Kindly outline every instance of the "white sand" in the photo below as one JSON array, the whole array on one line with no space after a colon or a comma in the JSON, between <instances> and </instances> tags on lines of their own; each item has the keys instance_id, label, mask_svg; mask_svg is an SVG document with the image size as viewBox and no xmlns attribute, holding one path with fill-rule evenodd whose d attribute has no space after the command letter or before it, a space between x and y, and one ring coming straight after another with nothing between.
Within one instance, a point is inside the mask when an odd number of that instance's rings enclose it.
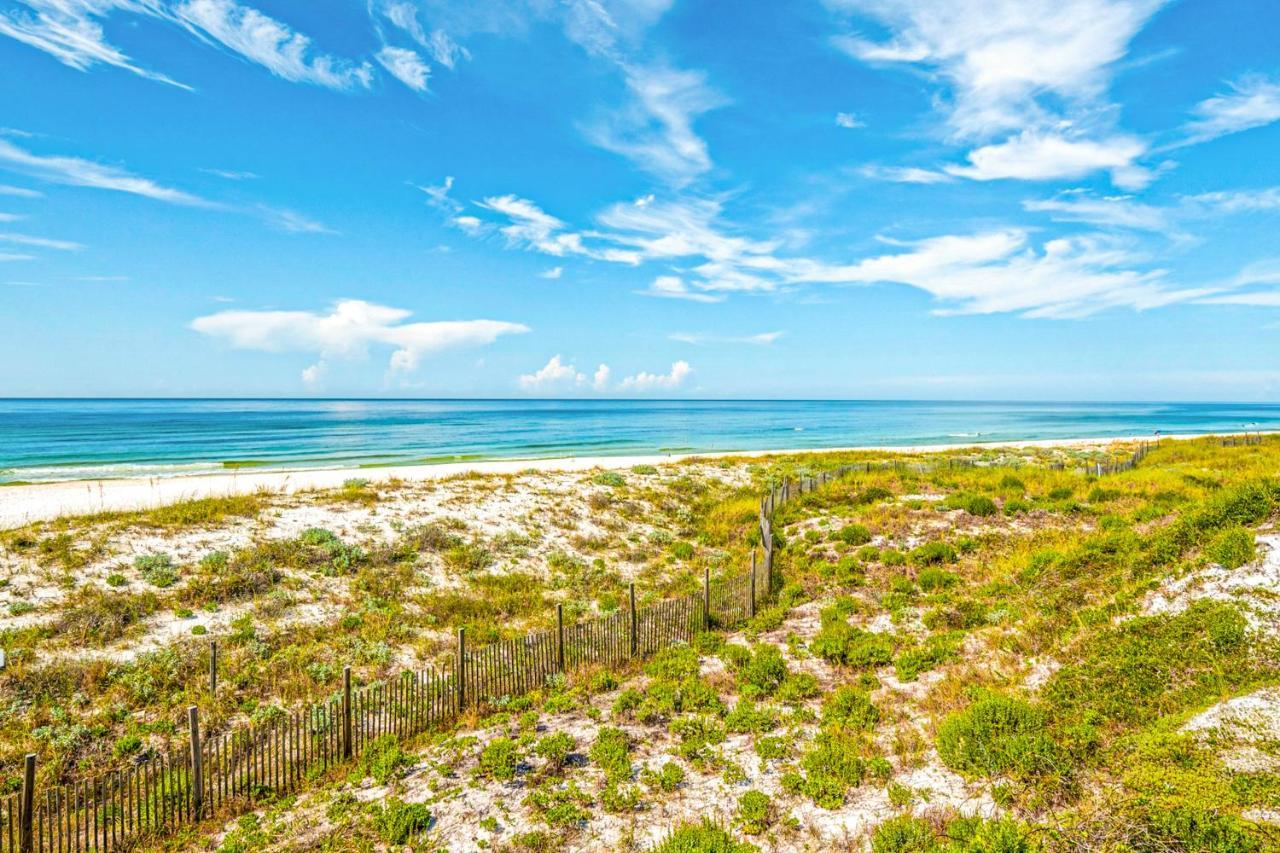
<instances>
[{"instance_id":1,"label":"white sand","mask_svg":"<svg viewBox=\"0 0 1280 853\"><path fill-rule=\"evenodd\" d=\"M348 479L359 478L371 481L439 479L466 473L511 474L528 470L553 471L581 471L595 468L619 469L641 464L664 464L693 458L758 457L784 454L865 451L924 453L967 448L1099 447L1115 443L1148 440L1148 436L1068 439L880 447L817 448L662 455L585 457L523 460L496 460L365 468L267 470L229 472L224 474L72 481L0 487L0 529L9 529L33 522L106 511L145 509L197 498L252 493L258 491L289 494L302 490L338 488ZM1166 436L1166 438L1198 438L1202 435Z\"/></svg>"}]
</instances>

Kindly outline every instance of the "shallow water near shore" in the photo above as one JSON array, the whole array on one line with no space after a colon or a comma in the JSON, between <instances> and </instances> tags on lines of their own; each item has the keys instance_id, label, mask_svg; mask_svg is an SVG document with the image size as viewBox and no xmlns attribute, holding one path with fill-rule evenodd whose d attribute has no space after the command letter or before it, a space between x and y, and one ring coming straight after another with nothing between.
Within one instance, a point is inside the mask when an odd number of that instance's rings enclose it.
<instances>
[{"instance_id":1,"label":"shallow water near shore","mask_svg":"<svg viewBox=\"0 0 1280 853\"><path fill-rule=\"evenodd\" d=\"M744 451L785 447L799 449L1088 438L1280 429L1280 405L1211 403L1071 403L887 401L438 400L244 400L0 399L0 483L166 476L248 470L304 468L352 468L498 459Z\"/></svg>"}]
</instances>

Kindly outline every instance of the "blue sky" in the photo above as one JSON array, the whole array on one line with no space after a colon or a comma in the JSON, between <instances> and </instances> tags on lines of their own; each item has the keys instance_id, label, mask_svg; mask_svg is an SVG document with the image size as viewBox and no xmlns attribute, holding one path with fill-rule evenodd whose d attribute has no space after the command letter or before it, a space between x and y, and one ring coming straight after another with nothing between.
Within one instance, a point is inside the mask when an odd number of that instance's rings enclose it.
<instances>
[{"instance_id":1,"label":"blue sky","mask_svg":"<svg viewBox=\"0 0 1280 853\"><path fill-rule=\"evenodd\" d=\"M657 0L279 2L224 0L0 0L0 364L0 394L21 395L617 396L1272 400L1280 396L1280 57L1280 9L1270 0L832 0L788 3Z\"/></svg>"}]
</instances>

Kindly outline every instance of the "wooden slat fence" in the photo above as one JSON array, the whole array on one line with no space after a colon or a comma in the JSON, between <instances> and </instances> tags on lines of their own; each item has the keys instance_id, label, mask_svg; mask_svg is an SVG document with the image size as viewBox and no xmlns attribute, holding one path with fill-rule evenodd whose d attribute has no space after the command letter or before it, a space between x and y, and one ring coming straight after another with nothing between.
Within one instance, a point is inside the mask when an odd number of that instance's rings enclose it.
<instances>
[{"instance_id":1,"label":"wooden slat fence","mask_svg":"<svg viewBox=\"0 0 1280 853\"><path fill-rule=\"evenodd\" d=\"M445 725L469 708L492 707L545 686L551 676L587 666L615 667L692 638L706 628L728 628L754 616L759 603L771 597L774 583L772 515L789 501L851 472L928 470L929 466L896 460L852 464L811 476L784 479L762 496L760 504L761 547L746 572L713 579L707 574L701 593L666 599L637 608L633 586L627 605L612 613L565 625L559 610L556 628L469 649L461 631L453 663L353 689L347 667L340 694L295 712L276 715L229 731L201 737L194 707L190 713L191 742L198 748L147 754L126 768L35 792L33 756L28 756L22 791L0 796L0 853L74 853L126 849L142 839L160 837L206 816L235 814L263 799L299 790L308 780L360 755L370 742L384 736L402 740ZM1110 473L1135 467L1150 449L1144 442L1130 459L1098 464L1088 473ZM974 463L953 459L951 467Z\"/></svg>"}]
</instances>

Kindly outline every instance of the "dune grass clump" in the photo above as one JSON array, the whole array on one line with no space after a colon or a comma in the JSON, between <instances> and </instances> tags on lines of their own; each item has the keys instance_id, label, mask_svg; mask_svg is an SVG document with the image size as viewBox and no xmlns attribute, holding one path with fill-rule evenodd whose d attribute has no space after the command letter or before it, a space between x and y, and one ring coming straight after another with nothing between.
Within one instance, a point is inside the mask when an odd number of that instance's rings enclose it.
<instances>
[{"instance_id":1,"label":"dune grass clump","mask_svg":"<svg viewBox=\"0 0 1280 853\"><path fill-rule=\"evenodd\" d=\"M139 572L143 580L150 585L160 588L166 588L176 583L179 577L177 568L173 565L172 558L167 554L141 555L134 560L134 566Z\"/></svg>"},{"instance_id":2,"label":"dune grass clump","mask_svg":"<svg viewBox=\"0 0 1280 853\"><path fill-rule=\"evenodd\" d=\"M150 591L134 594L115 592L110 593L92 585L85 585L73 592L62 604L62 610L53 627L54 633L76 644L102 645L121 638L132 627L157 611L160 605L160 599Z\"/></svg>"},{"instance_id":3,"label":"dune grass clump","mask_svg":"<svg viewBox=\"0 0 1280 853\"><path fill-rule=\"evenodd\" d=\"M381 839L391 845L403 845L409 842L416 836L430 828L433 820L432 814L427 805L420 803L407 803L397 797L390 797L378 811L374 822Z\"/></svg>"},{"instance_id":4,"label":"dune grass clump","mask_svg":"<svg viewBox=\"0 0 1280 853\"><path fill-rule=\"evenodd\" d=\"M885 665L893 660L893 640L882 634L867 631L855 627L848 622L845 614L838 605L823 610L820 615L821 627L809 645L810 651L832 663L859 669L867 669Z\"/></svg>"},{"instance_id":5,"label":"dune grass clump","mask_svg":"<svg viewBox=\"0 0 1280 853\"><path fill-rule=\"evenodd\" d=\"M758 848L751 844L738 841L725 829L708 820L698 823L683 823L678 825L667 839L649 849L650 853L759 853Z\"/></svg>"}]
</instances>

